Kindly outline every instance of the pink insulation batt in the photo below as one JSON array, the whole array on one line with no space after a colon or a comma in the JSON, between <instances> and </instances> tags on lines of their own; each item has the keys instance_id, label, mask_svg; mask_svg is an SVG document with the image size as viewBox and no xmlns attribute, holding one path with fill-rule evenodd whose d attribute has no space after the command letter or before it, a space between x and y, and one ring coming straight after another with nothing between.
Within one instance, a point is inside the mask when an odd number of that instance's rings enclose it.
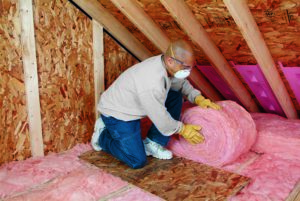
<instances>
[{"instance_id":1,"label":"pink insulation batt","mask_svg":"<svg viewBox=\"0 0 300 201\"><path fill-rule=\"evenodd\" d=\"M50 180L37 188L34 188L11 197L5 200L24 200L28 201L37 199L45 201L72 200L95 200L99 198L117 190L127 185L127 183L118 178L99 170L98 168L84 167L78 167L77 169L69 173Z\"/></svg>"},{"instance_id":2,"label":"pink insulation batt","mask_svg":"<svg viewBox=\"0 0 300 201\"><path fill-rule=\"evenodd\" d=\"M197 106L188 109L187 108L182 116L182 121L187 124L192 124L202 126L201 132L205 137L205 143L194 145L189 144L184 138L177 138L173 137L169 143L168 147L176 155L199 162L218 167L220 167L237 159L242 154L247 152L253 144L256 138L256 131L255 124L249 113L239 105L232 101L222 101L217 103L221 105L222 109L223 110L203 109Z\"/></svg>"},{"instance_id":3,"label":"pink insulation batt","mask_svg":"<svg viewBox=\"0 0 300 201\"><path fill-rule=\"evenodd\" d=\"M270 153L280 155L288 156L292 159L296 159L300 160L300 120L289 120L280 116L272 114L265 114L253 113L252 116L256 124L258 133L257 139L257 143L252 147L252 151L253 150L260 153Z\"/></svg>"},{"instance_id":4,"label":"pink insulation batt","mask_svg":"<svg viewBox=\"0 0 300 201\"><path fill-rule=\"evenodd\" d=\"M2 165L0 168L0 198L2 198L12 194L16 192L24 191L35 186L48 181L58 176L75 170L82 165L79 160L77 156L91 149L90 145L85 145L81 144L76 146L72 149L66 152L58 154L51 154L45 157L41 157L31 158L24 161L14 162Z\"/></svg>"},{"instance_id":5,"label":"pink insulation batt","mask_svg":"<svg viewBox=\"0 0 300 201\"><path fill-rule=\"evenodd\" d=\"M135 186L130 185L126 182L121 180L121 179L110 174L104 172L95 167L81 167L76 170L70 173L54 179L38 187L25 192L20 193L5 199L7 201L30 201L34 200L53 201L96 201L100 199L107 200L116 200L131 201L135 200L137 201L142 198L146 201L158 201L162 199L141 189Z\"/></svg>"},{"instance_id":6,"label":"pink insulation batt","mask_svg":"<svg viewBox=\"0 0 300 201\"><path fill-rule=\"evenodd\" d=\"M13 162L3 165L0 169L0 199L7 201L30 201L34 200L53 201L95 201L100 199L111 200L138 201L141 197L146 200L157 201L162 199L126 182L110 174L79 159L79 155L91 149L90 145L79 144L72 149L68 151L57 154L53 154L43 157L31 158L24 161Z\"/></svg>"},{"instance_id":7,"label":"pink insulation batt","mask_svg":"<svg viewBox=\"0 0 300 201\"><path fill-rule=\"evenodd\" d=\"M292 190L296 184L300 179L300 165L299 161L287 159L280 156L276 156L271 154L264 154L260 156L255 160L248 160L241 171L239 168L238 173L246 176L252 179L251 180L250 184L243 189L238 195L232 197L229 201L243 201L247 200L256 201L284 201ZM250 161L253 162L249 164ZM286 157L289 158L289 156Z\"/></svg>"}]
</instances>

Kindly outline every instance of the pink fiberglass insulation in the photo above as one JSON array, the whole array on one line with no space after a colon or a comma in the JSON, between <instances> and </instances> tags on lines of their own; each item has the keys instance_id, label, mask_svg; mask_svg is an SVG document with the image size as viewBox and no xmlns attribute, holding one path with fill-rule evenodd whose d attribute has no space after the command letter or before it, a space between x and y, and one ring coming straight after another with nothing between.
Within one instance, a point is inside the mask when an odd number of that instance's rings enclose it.
<instances>
[{"instance_id":1,"label":"pink fiberglass insulation","mask_svg":"<svg viewBox=\"0 0 300 201\"><path fill-rule=\"evenodd\" d=\"M114 200L114 198L124 200L138 200L142 197L148 200L160 200L160 198L152 194L146 192L134 186L130 185L126 182L83 161L78 158L79 155L91 149L90 145L81 144L68 151L62 153L49 155L45 157L30 158L24 161L14 162L3 165L0 169L0 186L1 198L4 200L20 200L67 201L89 201L98 200L103 197L107 200ZM123 191L127 190L129 185L131 190Z\"/></svg>"},{"instance_id":2,"label":"pink fiberglass insulation","mask_svg":"<svg viewBox=\"0 0 300 201\"><path fill-rule=\"evenodd\" d=\"M7 201L30 201L34 200L53 201L95 201L100 199L107 200L113 200L115 201L120 200L124 201L125 200L131 201L135 200L137 201L142 199L146 201L158 201L162 199L154 195L144 191L139 188L135 186L130 185L126 182L121 180L121 179L110 174L104 172L95 167L86 167L82 166L68 174L58 177L44 184L24 192L12 196L5 199Z\"/></svg>"},{"instance_id":3,"label":"pink fiberglass insulation","mask_svg":"<svg viewBox=\"0 0 300 201\"><path fill-rule=\"evenodd\" d=\"M243 154L236 160L231 163L228 164L224 166L222 166L222 169L239 174L242 174L243 170L255 161L257 161L255 160L261 156L262 155L251 151L248 152Z\"/></svg>"},{"instance_id":4,"label":"pink fiberglass insulation","mask_svg":"<svg viewBox=\"0 0 300 201\"><path fill-rule=\"evenodd\" d=\"M257 141L251 150L261 153L270 153L280 155L288 156L292 159L296 159L300 160L300 120L292 120L281 117L277 115L271 114L261 114L255 113L251 115L256 124L257 130L258 132Z\"/></svg>"},{"instance_id":5,"label":"pink fiberglass insulation","mask_svg":"<svg viewBox=\"0 0 300 201\"><path fill-rule=\"evenodd\" d=\"M256 130L254 122L249 113L235 102L231 101L222 101L217 103L222 106L222 110L202 109L197 106L188 109L187 108L182 116L182 120L184 123L202 126L201 132L205 137L205 142L197 145L191 145L183 138L179 138L173 137L169 143L168 147L172 150L174 154L186 158L214 166L219 167L235 160L242 154L247 152L253 144L256 138Z\"/></svg>"},{"instance_id":6,"label":"pink fiberglass insulation","mask_svg":"<svg viewBox=\"0 0 300 201\"><path fill-rule=\"evenodd\" d=\"M247 200L256 201L281 201L285 200L297 182L300 178L300 165L299 161L295 160L295 161L270 154L263 154L247 167L242 170L241 174L251 178L250 184L243 189L238 195L232 197L230 201L243 201Z\"/></svg>"},{"instance_id":7,"label":"pink fiberglass insulation","mask_svg":"<svg viewBox=\"0 0 300 201\"><path fill-rule=\"evenodd\" d=\"M68 151L58 154L51 154L45 157L37 157L28 159L24 161L13 162L5 164L0 167L0 198L2 198L17 192L23 191L34 186L48 181L53 178L63 174L67 173L76 169L82 165L80 161L77 156L84 152L91 149L90 145L85 145L81 144L76 146L72 149Z\"/></svg>"},{"instance_id":8,"label":"pink fiberglass insulation","mask_svg":"<svg viewBox=\"0 0 300 201\"><path fill-rule=\"evenodd\" d=\"M131 185L117 177L115 177L98 169L90 170L82 167L77 170L67 175L62 176L55 179L45 184L30 190L9 197L3 200L8 201L30 201L34 200L53 201L95 201L99 200L116 201L140 201L141 199L144 201L161 201L162 199L158 197L135 186Z\"/></svg>"},{"instance_id":9,"label":"pink fiberglass insulation","mask_svg":"<svg viewBox=\"0 0 300 201\"><path fill-rule=\"evenodd\" d=\"M129 184L120 179L102 171L97 168L94 168L81 166L75 170L67 174L58 177L53 179L42 185L5 199L5 200L10 201L22 201L40 200L47 201L62 201L66 200L79 201L86 200L84 201L92 200L96 200L101 197L106 196L115 191Z\"/></svg>"}]
</instances>

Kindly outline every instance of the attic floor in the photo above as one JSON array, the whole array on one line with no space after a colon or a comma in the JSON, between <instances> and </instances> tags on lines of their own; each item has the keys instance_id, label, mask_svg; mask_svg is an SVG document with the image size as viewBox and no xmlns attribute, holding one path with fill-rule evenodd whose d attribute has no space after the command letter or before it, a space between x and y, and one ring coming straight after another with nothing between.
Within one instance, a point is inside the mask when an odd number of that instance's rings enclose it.
<instances>
[{"instance_id":1,"label":"attic floor","mask_svg":"<svg viewBox=\"0 0 300 201\"><path fill-rule=\"evenodd\" d=\"M128 182L164 199L169 200L225 200L239 191L246 185L249 183L249 178L233 173L188 160L183 158L175 157L171 160L159 160L152 157L148 157L148 164L143 168L134 170L104 152L89 151L80 156L80 158Z\"/></svg>"},{"instance_id":2,"label":"attic floor","mask_svg":"<svg viewBox=\"0 0 300 201\"><path fill-rule=\"evenodd\" d=\"M44 157L40 157L30 158L24 161L12 162L5 164L0 167L0 200L6 201L19 200L41 200L45 201L78 200L93 200L112 201L141 200L145 201L174 200L228 200L228 198L236 194L243 188L243 191L251 185L249 178L185 159L176 157L171 160L159 160L149 157L147 166L141 169L135 170L129 168L125 165L104 152L98 152L92 151L91 146L87 144L78 144L73 148L65 152L50 154ZM260 159L264 162L264 158L253 153L249 153L246 157L239 160L231 167L227 167L227 169L234 169L239 173L241 169L256 161ZM299 181L287 201L299 201L300 189ZM257 189L258 194L268 190L269 181L265 180L266 189ZM294 174L294 170L286 169ZM285 181L278 185L286 185Z\"/></svg>"},{"instance_id":3,"label":"attic floor","mask_svg":"<svg viewBox=\"0 0 300 201\"><path fill-rule=\"evenodd\" d=\"M159 160L149 157L147 166L141 169L135 170L131 169L111 156L103 152L98 152L92 151L90 145L84 144L80 144L65 152L50 154L44 157L40 157L30 158L24 161L12 162L5 164L0 167L0 200L10 201L15 200L41 200L46 201L61 200L120 200L124 201L129 200L157 201L165 199L168 200L224 200L239 191L249 182L249 178L188 160L176 157L171 160Z\"/></svg>"}]
</instances>

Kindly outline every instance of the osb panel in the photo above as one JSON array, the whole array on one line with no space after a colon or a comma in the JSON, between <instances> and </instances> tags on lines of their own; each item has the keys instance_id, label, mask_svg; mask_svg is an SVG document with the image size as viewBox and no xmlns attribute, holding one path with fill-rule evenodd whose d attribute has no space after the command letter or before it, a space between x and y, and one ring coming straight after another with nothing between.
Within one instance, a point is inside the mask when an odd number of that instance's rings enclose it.
<instances>
[{"instance_id":1,"label":"osb panel","mask_svg":"<svg viewBox=\"0 0 300 201\"><path fill-rule=\"evenodd\" d=\"M299 42L300 34L300 0L274 0L264 1L250 0L248 4L256 20L268 46L274 59L277 61L282 61L285 66L300 66L300 40Z\"/></svg>"},{"instance_id":2,"label":"osb panel","mask_svg":"<svg viewBox=\"0 0 300 201\"><path fill-rule=\"evenodd\" d=\"M43 136L45 148L45 152L58 152L69 149L78 143L85 143L89 141L93 130L94 120L94 96L93 63L92 34L92 24L90 19L82 13L67 0L50 1L46 0L35 0L35 18L36 38L38 65L41 105Z\"/></svg>"},{"instance_id":3,"label":"osb panel","mask_svg":"<svg viewBox=\"0 0 300 201\"><path fill-rule=\"evenodd\" d=\"M20 36L21 27L19 18L18 1L16 0L2 0L0 3L0 76L0 154L0 164L14 160L21 160L31 156L30 148L26 106L25 89L23 75L22 56Z\"/></svg>"},{"instance_id":4,"label":"osb panel","mask_svg":"<svg viewBox=\"0 0 300 201\"><path fill-rule=\"evenodd\" d=\"M194 14L197 19L207 32L224 56L228 61L232 60L238 63L252 64L256 64L256 61L247 45L234 21L223 2L219 0L186 0L186 2Z\"/></svg>"},{"instance_id":5,"label":"osb panel","mask_svg":"<svg viewBox=\"0 0 300 201\"><path fill-rule=\"evenodd\" d=\"M98 0L101 4L104 7L118 20L137 38L138 38L141 43L149 50L155 55L160 54L160 52L154 44L141 32L139 30L131 21L116 8L110 0Z\"/></svg>"},{"instance_id":6,"label":"osb panel","mask_svg":"<svg viewBox=\"0 0 300 201\"><path fill-rule=\"evenodd\" d=\"M159 160L152 157L148 157L148 164L144 167L140 169L132 169L110 155L103 152L90 151L81 155L80 158L114 175L164 199L169 200L209 200L222 201L235 194L248 184L249 178L236 174L228 172L182 158L175 157L171 160Z\"/></svg>"},{"instance_id":7,"label":"osb panel","mask_svg":"<svg viewBox=\"0 0 300 201\"><path fill-rule=\"evenodd\" d=\"M105 72L105 88L108 88L119 75L128 68L135 64L140 62L136 59L123 48L112 39L108 34L104 33L104 52Z\"/></svg>"}]
</instances>

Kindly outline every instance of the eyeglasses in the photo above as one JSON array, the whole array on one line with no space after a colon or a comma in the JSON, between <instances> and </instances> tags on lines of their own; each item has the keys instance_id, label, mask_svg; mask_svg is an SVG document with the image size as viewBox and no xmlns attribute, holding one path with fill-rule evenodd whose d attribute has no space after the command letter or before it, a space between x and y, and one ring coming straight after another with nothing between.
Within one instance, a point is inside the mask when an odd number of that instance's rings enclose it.
<instances>
[{"instance_id":1,"label":"eyeglasses","mask_svg":"<svg viewBox=\"0 0 300 201\"><path fill-rule=\"evenodd\" d=\"M193 64L193 66L186 65L185 63L175 58L175 55L172 48L172 43L171 46L171 50L170 48L172 56L169 58L171 58L178 63L183 66L184 70L188 70L191 71L192 69L196 64Z\"/></svg>"},{"instance_id":2,"label":"eyeglasses","mask_svg":"<svg viewBox=\"0 0 300 201\"><path fill-rule=\"evenodd\" d=\"M184 70L188 70L191 71L192 69L195 65L195 64L192 66L187 65L183 62L173 57L169 57L171 58L178 63L183 66Z\"/></svg>"}]
</instances>

